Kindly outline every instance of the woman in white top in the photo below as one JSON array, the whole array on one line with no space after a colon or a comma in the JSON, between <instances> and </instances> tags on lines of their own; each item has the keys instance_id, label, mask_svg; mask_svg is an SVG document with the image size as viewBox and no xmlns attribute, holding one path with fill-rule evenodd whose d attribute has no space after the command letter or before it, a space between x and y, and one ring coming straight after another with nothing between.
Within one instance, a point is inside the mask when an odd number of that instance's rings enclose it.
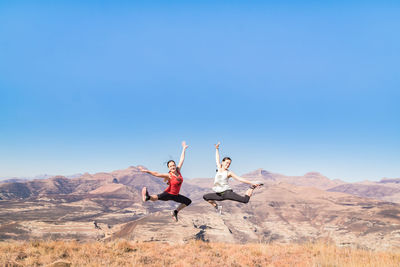
<instances>
[{"instance_id":1,"label":"woman in white top","mask_svg":"<svg viewBox=\"0 0 400 267\"><path fill-rule=\"evenodd\" d=\"M217 201L231 200L243 203L248 203L251 196L255 188L264 184L257 182L258 183L253 183L243 178L238 176L233 172L228 170L232 160L228 157L224 157L221 164L220 162L219 147L220 143L214 146L216 147L216 161L218 169L215 177L213 191L216 193L210 193L203 196L203 199L211 204L217 211L221 212L221 209L216 202ZM249 184L251 186L246 192L244 196L239 195L232 190L228 183L229 178L231 177L241 182Z\"/></svg>"}]
</instances>

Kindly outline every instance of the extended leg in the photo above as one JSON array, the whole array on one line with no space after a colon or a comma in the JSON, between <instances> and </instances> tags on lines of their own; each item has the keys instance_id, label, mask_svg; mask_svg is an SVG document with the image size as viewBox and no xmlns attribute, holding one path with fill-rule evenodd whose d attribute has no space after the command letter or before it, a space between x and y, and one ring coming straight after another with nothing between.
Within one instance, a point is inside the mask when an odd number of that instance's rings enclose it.
<instances>
[{"instance_id":1,"label":"extended leg","mask_svg":"<svg viewBox=\"0 0 400 267\"><path fill-rule=\"evenodd\" d=\"M224 198L228 200L231 200L243 203L248 203L251 195L254 189L250 189L246 192L245 196L242 196L232 191L228 191L224 194ZM252 191L249 191L250 190Z\"/></svg>"},{"instance_id":2,"label":"extended leg","mask_svg":"<svg viewBox=\"0 0 400 267\"><path fill-rule=\"evenodd\" d=\"M245 195L249 196L250 197L251 197L255 188L250 188L246 191Z\"/></svg>"},{"instance_id":3,"label":"extended leg","mask_svg":"<svg viewBox=\"0 0 400 267\"><path fill-rule=\"evenodd\" d=\"M158 196L156 195L150 195L150 200L153 201L157 201L158 200Z\"/></svg>"},{"instance_id":4,"label":"extended leg","mask_svg":"<svg viewBox=\"0 0 400 267\"><path fill-rule=\"evenodd\" d=\"M141 192L143 202L145 202L149 200L156 201L158 200L158 196L156 195L149 195L149 194L146 187L145 186L142 190L142 194Z\"/></svg>"}]
</instances>

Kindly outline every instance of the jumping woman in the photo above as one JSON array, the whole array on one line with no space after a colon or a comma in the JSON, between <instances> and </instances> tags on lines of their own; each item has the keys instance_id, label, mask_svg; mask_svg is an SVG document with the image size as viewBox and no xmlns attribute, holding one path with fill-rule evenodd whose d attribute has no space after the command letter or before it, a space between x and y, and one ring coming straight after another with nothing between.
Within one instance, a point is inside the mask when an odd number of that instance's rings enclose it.
<instances>
[{"instance_id":1,"label":"jumping woman","mask_svg":"<svg viewBox=\"0 0 400 267\"><path fill-rule=\"evenodd\" d=\"M211 204L215 208L217 212L221 213L222 206L220 206L215 202L218 201L230 200L244 203L248 203L251 196L255 188L256 188L264 184L260 182L253 183L243 178L238 176L233 172L228 170L232 160L228 157L224 157L221 164L220 162L219 147L220 143L214 146L216 147L216 157L217 171L214 182L214 187L212 188L216 193L210 193L203 196L203 199ZM244 196L239 195L232 190L228 183L229 177L239 181L250 185L250 188L246 192Z\"/></svg>"},{"instance_id":2,"label":"jumping woman","mask_svg":"<svg viewBox=\"0 0 400 267\"><path fill-rule=\"evenodd\" d=\"M191 204L191 200L184 196L179 194L180 189L183 182L183 178L181 174L181 170L185 157L185 152L188 147L184 140L182 143L182 151L180 159L178 166L177 167L175 161L171 160L167 162L167 166L169 170L169 173L160 173L153 171L146 170L140 167L139 166L140 171L151 174L156 177L163 178L165 182L167 182L168 186L163 193L156 195L149 195L146 186L142 190L142 199L144 202L148 200L155 201L159 200L164 201L172 200L176 202L181 203L171 214L174 220L178 221L178 212L187 206Z\"/></svg>"}]
</instances>

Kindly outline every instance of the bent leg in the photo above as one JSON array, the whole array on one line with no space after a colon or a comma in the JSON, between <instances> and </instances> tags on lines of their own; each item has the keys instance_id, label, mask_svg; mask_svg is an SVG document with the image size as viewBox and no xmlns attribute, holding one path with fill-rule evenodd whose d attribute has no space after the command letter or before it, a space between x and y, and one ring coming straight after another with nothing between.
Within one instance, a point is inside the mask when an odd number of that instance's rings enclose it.
<instances>
[{"instance_id":1,"label":"bent leg","mask_svg":"<svg viewBox=\"0 0 400 267\"><path fill-rule=\"evenodd\" d=\"M181 210L187 206L188 205L186 205L182 203L177 207L176 211L177 210L179 212Z\"/></svg>"},{"instance_id":2,"label":"bent leg","mask_svg":"<svg viewBox=\"0 0 400 267\"><path fill-rule=\"evenodd\" d=\"M177 195L175 199L172 199L175 201L179 203L186 204L184 205L189 206L192 202L188 197L184 196L179 194L180 195Z\"/></svg>"},{"instance_id":3,"label":"bent leg","mask_svg":"<svg viewBox=\"0 0 400 267\"><path fill-rule=\"evenodd\" d=\"M174 195L172 198L172 200L176 202L181 203L176 210L179 212L181 210L187 206L189 206L190 205L192 201L188 198L185 196L178 194L180 195Z\"/></svg>"},{"instance_id":4,"label":"bent leg","mask_svg":"<svg viewBox=\"0 0 400 267\"><path fill-rule=\"evenodd\" d=\"M221 195L216 193L211 193L203 195L203 199L209 203L215 208L218 206L216 202L214 201L220 201L224 200L222 196L221 198Z\"/></svg>"}]
</instances>

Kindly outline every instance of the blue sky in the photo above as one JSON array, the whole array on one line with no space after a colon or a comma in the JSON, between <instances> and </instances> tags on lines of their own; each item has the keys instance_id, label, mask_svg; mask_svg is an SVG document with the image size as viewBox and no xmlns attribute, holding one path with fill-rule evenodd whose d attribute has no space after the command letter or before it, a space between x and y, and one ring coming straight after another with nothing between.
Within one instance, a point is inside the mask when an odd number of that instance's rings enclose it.
<instances>
[{"instance_id":1,"label":"blue sky","mask_svg":"<svg viewBox=\"0 0 400 267\"><path fill-rule=\"evenodd\" d=\"M213 143L221 141L221 154L233 157L231 170L241 174L260 168L288 175L301 175L310 171L318 171L329 177L348 181L377 180L383 177L400 177L400 89L400 17L400 4L393 2L346 1L333 3L318 3L314 1L252 1L211 1L199 2L173 1L144 2L124 1L35 1L1 1L0 6L0 177L31 176L44 173L65 175L82 172L110 171L140 164L157 171L168 171L163 163L170 159L179 159L181 139L190 145L183 171L184 177L212 177L215 172Z\"/></svg>"}]
</instances>

